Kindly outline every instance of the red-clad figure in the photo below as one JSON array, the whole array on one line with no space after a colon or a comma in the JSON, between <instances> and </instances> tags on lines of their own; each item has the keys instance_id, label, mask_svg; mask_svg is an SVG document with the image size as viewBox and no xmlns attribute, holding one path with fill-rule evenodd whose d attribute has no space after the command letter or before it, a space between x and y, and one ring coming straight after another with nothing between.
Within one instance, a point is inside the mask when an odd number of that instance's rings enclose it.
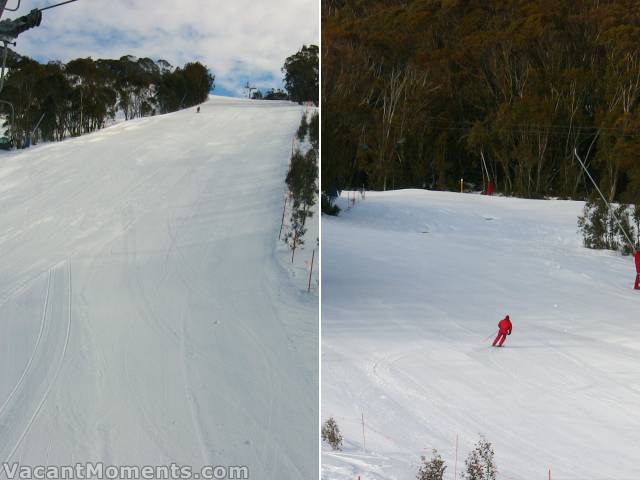
<instances>
[{"instance_id":1,"label":"red-clad figure","mask_svg":"<svg viewBox=\"0 0 640 480\"><path fill-rule=\"evenodd\" d=\"M494 191L494 187L492 182L489 181L488 184L486 191L486 195L490 195L489 196L493 195Z\"/></svg>"},{"instance_id":2,"label":"red-clad figure","mask_svg":"<svg viewBox=\"0 0 640 480\"><path fill-rule=\"evenodd\" d=\"M502 346L506 338L506 336L511 334L512 330L512 325L508 314L498 323L499 331L492 345L500 347Z\"/></svg>"},{"instance_id":3,"label":"red-clad figure","mask_svg":"<svg viewBox=\"0 0 640 480\"><path fill-rule=\"evenodd\" d=\"M636 251L634 255L636 268L637 273L634 287L636 290L640 290L640 251Z\"/></svg>"}]
</instances>

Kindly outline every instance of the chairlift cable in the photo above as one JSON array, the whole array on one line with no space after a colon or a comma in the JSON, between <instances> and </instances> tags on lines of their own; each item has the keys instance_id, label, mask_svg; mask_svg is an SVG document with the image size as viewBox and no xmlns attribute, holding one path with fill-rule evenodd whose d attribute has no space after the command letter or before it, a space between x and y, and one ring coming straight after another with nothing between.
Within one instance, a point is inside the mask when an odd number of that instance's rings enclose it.
<instances>
[{"instance_id":1,"label":"chairlift cable","mask_svg":"<svg viewBox=\"0 0 640 480\"><path fill-rule=\"evenodd\" d=\"M67 4L72 3L77 1L79 0L69 0L56 4L42 8L38 9L41 11L43 11L61 6Z\"/></svg>"}]
</instances>

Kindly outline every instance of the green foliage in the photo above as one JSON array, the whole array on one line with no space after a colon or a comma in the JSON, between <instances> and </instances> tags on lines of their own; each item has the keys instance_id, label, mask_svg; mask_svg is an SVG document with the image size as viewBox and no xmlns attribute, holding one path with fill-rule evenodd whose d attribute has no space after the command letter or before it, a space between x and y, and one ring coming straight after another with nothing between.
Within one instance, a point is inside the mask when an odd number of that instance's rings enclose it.
<instances>
[{"instance_id":1,"label":"green foliage","mask_svg":"<svg viewBox=\"0 0 640 480\"><path fill-rule=\"evenodd\" d=\"M264 100L288 100L289 98L286 92L285 92L280 89L274 89L272 88L265 93L263 97Z\"/></svg>"},{"instance_id":2,"label":"green foliage","mask_svg":"<svg viewBox=\"0 0 640 480\"><path fill-rule=\"evenodd\" d=\"M317 112L313 114L308 126L309 135L312 146L315 150L319 150L320 135L319 128L319 115Z\"/></svg>"},{"instance_id":3,"label":"green foliage","mask_svg":"<svg viewBox=\"0 0 640 480\"><path fill-rule=\"evenodd\" d=\"M180 108L193 106L206 100L215 80L201 63L189 63L182 68L174 69L164 60L154 61L148 58L123 57L117 60L84 58L72 60L66 64L54 61L44 65L26 57L15 56L11 61L11 66L0 99L10 102L15 106L15 122L11 121L7 104L2 104L2 111L7 117L7 125L16 145L23 146L31 140L55 141L104 128L107 122L114 119L118 110L124 113L125 119L129 119L173 111ZM42 121L31 139L32 131L42 117Z\"/></svg>"},{"instance_id":4,"label":"green foliage","mask_svg":"<svg viewBox=\"0 0 640 480\"><path fill-rule=\"evenodd\" d=\"M583 216L579 217L578 222L578 226L583 238L583 243L586 248L595 249L604 249L609 248L608 237L608 209L604 201L599 200L589 200L585 205L583 212Z\"/></svg>"},{"instance_id":5,"label":"green foliage","mask_svg":"<svg viewBox=\"0 0 640 480\"><path fill-rule=\"evenodd\" d=\"M617 244L617 249L624 255L629 255L633 254L635 245L631 245L627 239L628 236L633 242L634 233L631 226L631 222L629 210L629 205L622 204L614 209L614 214L620 223L616 222L613 228L618 237Z\"/></svg>"},{"instance_id":6,"label":"green foliage","mask_svg":"<svg viewBox=\"0 0 640 480\"><path fill-rule=\"evenodd\" d=\"M198 62L185 64L184 68L177 68L175 71L163 74L158 87L157 99L161 114L194 106L203 102L207 99L209 93L214 87L214 76L210 75L206 67Z\"/></svg>"},{"instance_id":7,"label":"green foliage","mask_svg":"<svg viewBox=\"0 0 640 480\"><path fill-rule=\"evenodd\" d=\"M324 191L321 194L321 209L322 213L333 216L337 216L341 210Z\"/></svg>"},{"instance_id":8,"label":"green foliage","mask_svg":"<svg viewBox=\"0 0 640 480\"><path fill-rule=\"evenodd\" d=\"M321 436L322 440L327 442L331 446L333 450L341 450L342 444L343 439L337 424L333 418L329 418L323 425L321 432Z\"/></svg>"},{"instance_id":9,"label":"green foliage","mask_svg":"<svg viewBox=\"0 0 640 480\"><path fill-rule=\"evenodd\" d=\"M323 191L335 184L339 189L360 187L357 179L366 178L367 188L424 188L455 189L460 178L471 184L484 185L490 180L500 193L530 197L559 196L566 198L586 198L591 188L572 154L577 148L608 199L640 204L640 163L636 159L640 146L640 90L637 74L640 63L640 32L635 13L624 0L593 2L534 0L523 2L488 1L358 0L326 0L322 2L322 74Z\"/></svg>"},{"instance_id":10,"label":"green foliage","mask_svg":"<svg viewBox=\"0 0 640 480\"><path fill-rule=\"evenodd\" d=\"M640 204L633 205L632 216L633 223L636 235L635 238L631 237L635 240L636 251L640 251Z\"/></svg>"},{"instance_id":11,"label":"green foliage","mask_svg":"<svg viewBox=\"0 0 640 480\"><path fill-rule=\"evenodd\" d=\"M317 180L318 174L317 153L314 149L310 149L304 156L300 151L295 151L292 157L286 180L290 192L293 198L294 206L299 205L309 208L314 205L317 192Z\"/></svg>"},{"instance_id":12,"label":"green foliage","mask_svg":"<svg viewBox=\"0 0 640 480\"><path fill-rule=\"evenodd\" d=\"M285 88L288 93L291 100L295 102L301 103L305 101L311 101L318 105L319 89L319 61L318 56L319 50L316 45L305 46L295 54L287 58L282 69L284 76Z\"/></svg>"},{"instance_id":13,"label":"green foliage","mask_svg":"<svg viewBox=\"0 0 640 480\"><path fill-rule=\"evenodd\" d=\"M290 229L285 238L292 251L292 263L297 247L304 244L304 235L306 231L306 222L313 214L310 208L315 205L318 187L317 183L318 175L318 152L315 148L311 148L304 154L298 150L293 153L286 178L286 182L290 194L291 202ZM297 134L299 138L303 130L302 138L306 137L306 132L308 128L306 116L303 116L300 127Z\"/></svg>"},{"instance_id":14,"label":"green foliage","mask_svg":"<svg viewBox=\"0 0 640 480\"><path fill-rule=\"evenodd\" d=\"M474 449L468 456L465 462L465 470L462 477L466 480L496 480L497 470L494 459L494 452L491 443L482 437L476 445Z\"/></svg>"},{"instance_id":15,"label":"green foliage","mask_svg":"<svg viewBox=\"0 0 640 480\"><path fill-rule=\"evenodd\" d=\"M432 458L428 459L422 455L421 459L422 463L416 476L417 480L443 480L445 470L447 468L444 461L435 448L432 453Z\"/></svg>"},{"instance_id":16,"label":"green foliage","mask_svg":"<svg viewBox=\"0 0 640 480\"><path fill-rule=\"evenodd\" d=\"M309 126L307 122L306 115L303 115L296 135L299 141L303 141L306 137L308 132Z\"/></svg>"},{"instance_id":17,"label":"green foliage","mask_svg":"<svg viewBox=\"0 0 640 480\"><path fill-rule=\"evenodd\" d=\"M295 205L291 212L290 221L290 231L285 235L285 240L291 249L292 253L291 261L293 262L296 250L305 243L304 240L304 235L307 231L306 222L309 212L304 208Z\"/></svg>"}]
</instances>

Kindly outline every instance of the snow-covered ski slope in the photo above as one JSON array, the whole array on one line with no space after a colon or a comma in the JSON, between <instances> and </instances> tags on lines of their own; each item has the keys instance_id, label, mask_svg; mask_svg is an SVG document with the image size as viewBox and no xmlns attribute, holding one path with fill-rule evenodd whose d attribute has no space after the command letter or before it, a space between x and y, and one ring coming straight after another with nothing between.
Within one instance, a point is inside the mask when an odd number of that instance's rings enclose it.
<instances>
[{"instance_id":1,"label":"snow-covered ski slope","mask_svg":"<svg viewBox=\"0 0 640 480\"><path fill-rule=\"evenodd\" d=\"M322 418L334 417L346 438L343 452L333 452L323 445L323 479L414 479L421 455L429 456L435 447L447 461L446 480L454 480L456 434L459 438L458 479L467 455L482 434L494 444L500 480L530 480L551 478L561 480L630 480L640 478L640 317L640 293L632 289L635 276L634 260L611 253L583 249L575 224L584 204L579 202L530 200L411 190L370 194L336 218L322 217L323 264L322 277ZM512 317L513 332L502 349L489 347L497 331L497 322L508 313ZM364 414L366 448L363 452L361 415Z\"/></svg>"},{"instance_id":2,"label":"snow-covered ski slope","mask_svg":"<svg viewBox=\"0 0 640 480\"><path fill-rule=\"evenodd\" d=\"M212 97L197 115L195 109L122 123L91 135L0 157L0 458L28 465L65 465L80 462L103 462L107 465L179 465L249 466L252 479L311 479L317 470L317 297L308 296L295 287L277 258L276 245L291 143L303 110L291 103L247 101Z\"/></svg>"}]
</instances>

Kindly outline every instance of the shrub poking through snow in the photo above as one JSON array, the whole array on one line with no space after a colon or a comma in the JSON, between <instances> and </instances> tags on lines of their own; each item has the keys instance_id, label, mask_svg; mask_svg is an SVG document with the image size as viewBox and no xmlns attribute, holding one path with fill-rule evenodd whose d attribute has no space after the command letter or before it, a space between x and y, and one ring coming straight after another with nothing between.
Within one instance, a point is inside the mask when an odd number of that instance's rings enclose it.
<instances>
[{"instance_id":1,"label":"shrub poking through snow","mask_svg":"<svg viewBox=\"0 0 640 480\"><path fill-rule=\"evenodd\" d=\"M582 216L578 218L578 228L583 238L583 243L586 248L616 250L625 255L633 254L634 248L629 242L628 237L635 243L635 248L638 248L638 239L640 223L640 212L637 206L631 206L623 204L616 206L607 206L603 200L589 200L585 205Z\"/></svg>"},{"instance_id":2,"label":"shrub poking through snow","mask_svg":"<svg viewBox=\"0 0 640 480\"><path fill-rule=\"evenodd\" d=\"M339 429L335 421L331 416L324 424L322 428L321 435L322 440L327 442L331 446L333 450L341 450L342 444L343 439Z\"/></svg>"},{"instance_id":3,"label":"shrub poking through snow","mask_svg":"<svg viewBox=\"0 0 640 480\"><path fill-rule=\"evenodd\" d=\"M607 237L608 225L607 219L609 213L606 204L601 200L594 201L590 200L585 205L582 216L578 220L578 227L583 237L583 243L586 248L595 249L605 249L609 246Z\"/></svg>"},{"instance_id":4,"label":"shrub poking through snow","mask_svg":"<svg viewBox=\"0 0 640 480\"><path fill-rule=\"evenodd\" d=\"M290 219L290 230L287 235L286 238L287 243L291 249L292 253L291 261L293 262L295 254L297 248L304 244L304 235L307 230L305 226L307 215L307 211L299 207L294 200L294 205Z\"/></svg>"},{"instance_id":5,"label":"shrub poking through snow","mask_svg":"<svg viewBox=\"0 0 640 480\"><path fill-rule=\"evenodd\" d=\"M337 216L341 210L335 203L335 197L331 197L323 191L321 197L321 209L322 213L333 216Z\"/></svg>"},{"instance_id":6,"label":"shrub poking through snow","mask_svg":"<svg viewBox=\"0 0 640 480\"><path fill-rule=\"evenodd\" d=\"M432 458L428 459L424 456L421 457L422 464L421 465L416 476L417 480L443 480L444 473L447 468L443 459L438 453L436 449L433 449Z\"/></svg>"},{"instance_id":7,"label":"shrub poking through snow","mask_svg":"<svg viewBox=\"0 0 640 480\"><path fill-rule=\"evenodd\" d=\"M462 477L466 480L496 480L497 470L494 459L494 452L491 443L482 437L476 445L474 449L468 456L465 462L465 471Z\"/></svg>"}]
</instances>

